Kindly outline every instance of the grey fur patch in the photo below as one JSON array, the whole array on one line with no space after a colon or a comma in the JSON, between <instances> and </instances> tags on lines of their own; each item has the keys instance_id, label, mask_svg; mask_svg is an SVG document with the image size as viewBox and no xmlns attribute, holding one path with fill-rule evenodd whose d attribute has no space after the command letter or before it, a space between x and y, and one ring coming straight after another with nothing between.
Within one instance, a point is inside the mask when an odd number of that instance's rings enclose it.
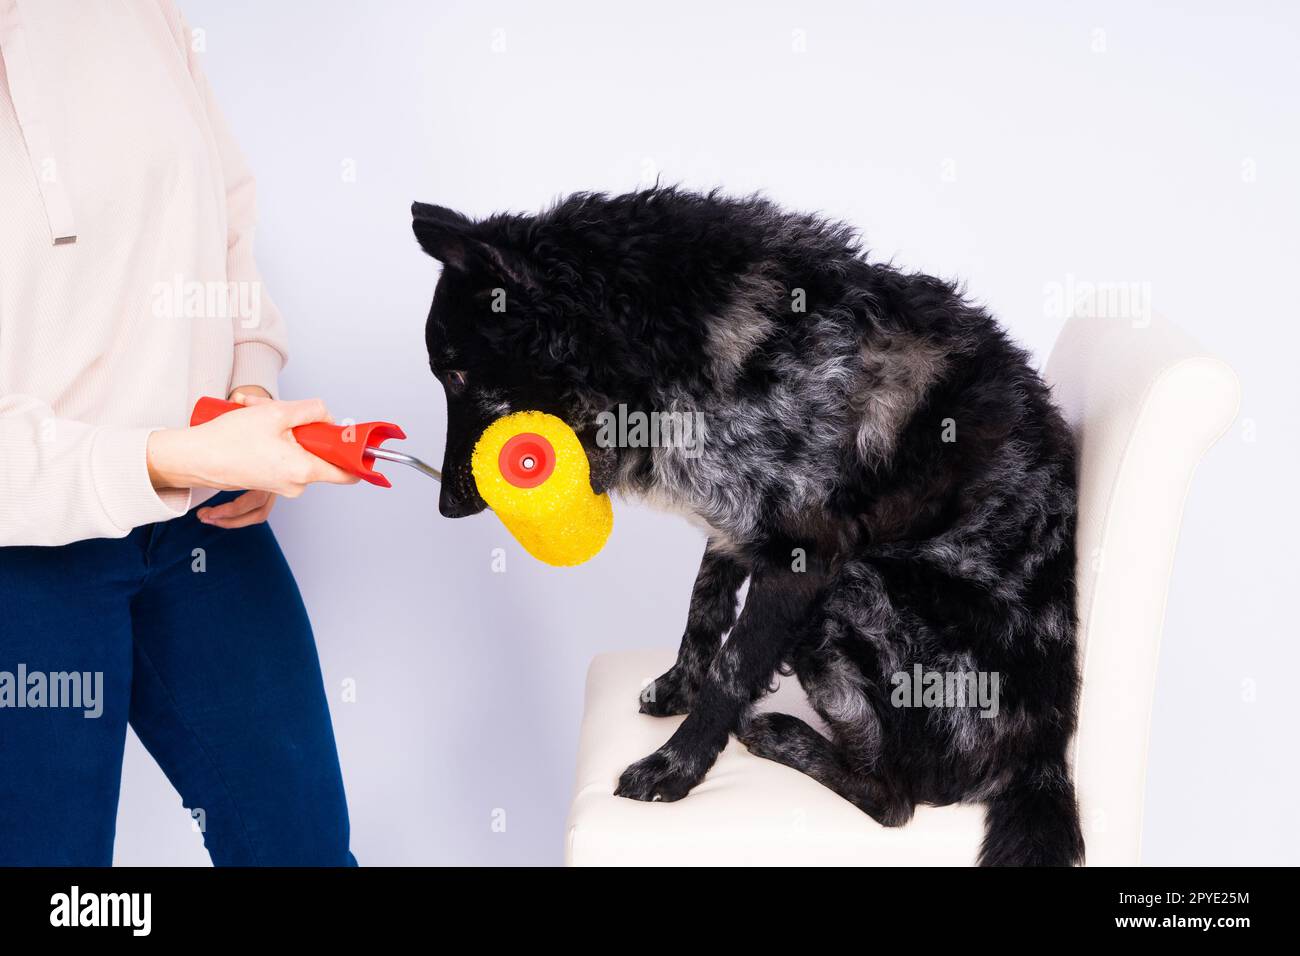
<instances>
[{"instance_id":1,"label":"grey fur patch","mask_svg":"<svg viewBox=\"0 0 1300 956\"><path fill-rule=\"evenodd\" d=\"M862 366L865 373L864 388L851 400L860 417L857 427L856 448L863 460L874 467L883 464L892 454L898 435L930 386L941 377L948 366L947 354L942 346L916 334L896 334L882 344L864 344L861 349Z\"/></svg>"},{"instance_id":2,"label":"grey fur patch","mask_svg":"<svg viewBox=\"0 0 1300 956\"><path fill-rule=\"evenodd\" d=\"M712 373L719 388L731 389L742 367L754 351L770 335L776 326L767 311L774 299L783 294L783 287L765 274L765 266L760 266L741 275L737 282L733 296L727 308L710 322L706 332L707 352Z\"/></svg>"}]
</instances>

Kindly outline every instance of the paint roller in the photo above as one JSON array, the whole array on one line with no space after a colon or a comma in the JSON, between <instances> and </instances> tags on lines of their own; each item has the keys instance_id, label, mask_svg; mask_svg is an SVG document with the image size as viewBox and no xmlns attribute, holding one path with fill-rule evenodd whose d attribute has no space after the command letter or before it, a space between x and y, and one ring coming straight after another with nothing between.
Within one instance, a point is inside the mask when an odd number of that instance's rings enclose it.
<instances>
[{"instance_id":1,"label":"paint roller","mask_svg":"<svg viewBox=\"0 0 1300 956\"><path fill-rule=\"evenodd\" d=\"M608 494L595 495L589 484L590 465L576 433L558 417L537 411L522 411L492 421L480 437L471 456L471 468L480 495L527 552L551 566L571 566L584 563L600 551L612 530L613 514ZM382 446L383 441L407 437L399 426L384 421L349 425L314 423L293 428L294 438L309 452L372 484L390 488L390 481L373 467L376 460L405 464L441 482L441 472L417 458ZM197 401L189 423L194 427L245 405L204 396Z\"/></svg>"},{"instance_id":2,"label":"paint roller","mask_svg":"<svg viewBox=\"0 0 1300 956\"><path fill-rule=\"evenodd\" d=\"M536 558L555 567L582 564L601 550L613 527L612 507L607 494L596 495L590 486L588 457L574 431L558 417L536 411L523 411L502 417L490 424L479 439L472 454L472 470L479 493L523 547Z\"/></svg>"}]
</instances>

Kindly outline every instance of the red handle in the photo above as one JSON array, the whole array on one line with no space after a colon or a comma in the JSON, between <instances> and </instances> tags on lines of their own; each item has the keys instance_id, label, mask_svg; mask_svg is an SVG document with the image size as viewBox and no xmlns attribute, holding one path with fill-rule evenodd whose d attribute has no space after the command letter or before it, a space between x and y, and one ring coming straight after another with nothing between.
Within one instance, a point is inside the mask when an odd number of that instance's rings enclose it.
<instances>
[{"instance_id":1,"label":"red handle","mask_svg":"<svg viewBox=\"0 0 1300 956\"><path fill-rule=\"evenodd\" d=\"M406 439L403 430L395 424L383 422L369 422L350 425L333 425L325 423L313 423L293 428L293 435L301 446L318 457L368 482L383 487L391 487L389 479L373 469L374 457L366 453L367 446L376 447L389 438ZM221 415L246 406L212 397L202 397L196 403L190 419L190 426L201 425Z\"/></svg>"}]
</instances>

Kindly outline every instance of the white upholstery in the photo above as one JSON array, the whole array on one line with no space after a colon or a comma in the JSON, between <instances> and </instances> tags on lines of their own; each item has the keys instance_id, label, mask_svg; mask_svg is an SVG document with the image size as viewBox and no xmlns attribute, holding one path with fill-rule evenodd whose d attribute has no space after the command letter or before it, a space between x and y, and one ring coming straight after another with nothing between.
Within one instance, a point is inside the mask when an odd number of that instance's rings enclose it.
<instances>
[{"instance_id":1,"label":"white upholstery","mask_svg":"<svg viewBox=\"0 0 1300 956\"><path fill-rule=\"evenodd\" d=\"M1121 320L1074 318L1060 335L1045 372L1058 402L1079 436L1081 455L1078 578L1083 680L1075 770L1090 865L1133 865L1139 861L1147 740L1164 606L1185 496L1197 461L1234 419L1240 394L1235 374L1177 330L1159 319L1139 328ZM733 739L705 779L684 801L646 804L612 796L620 771L667 740L682 718L659 719L636 712L640 688L672 664L674 649L599 655L590 667L579 747L576 790L567 827L566 858L571 865L723 865L746 864L967 865L973 862L982 836L983 809L967 806L921 809L904 828L883 828L844 800L794 770L754 757ZM813 716L792 677L761 708Z\"/></svg>"}]
</instances>

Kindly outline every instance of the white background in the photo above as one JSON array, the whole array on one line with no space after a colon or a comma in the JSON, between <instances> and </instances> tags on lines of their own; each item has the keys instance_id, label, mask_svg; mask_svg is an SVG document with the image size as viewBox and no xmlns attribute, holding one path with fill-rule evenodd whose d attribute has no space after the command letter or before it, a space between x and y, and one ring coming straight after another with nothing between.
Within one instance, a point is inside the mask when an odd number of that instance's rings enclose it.
<instances>
[{"instance_id":1,"label":"white background","mask_svg":"<svg viewBox=\"0 0 1300 956\"><path fill-rule=\"evenodd\" d=\"M534 209L573 189L627 190L651 179L764 193L792 207L822 211L860 227L876 257L965 282L1043 362L1063 320L1049 308L1049 286L1071 282L1146 282L1155 308L1235 365L1244 386L1241 419L1204 461L1191 491L1172 585L1152 725L1143 862L1150 864L1297 863L1295 695L1298 635L1291 606L1296 579L1295 266L1300 260L1298 15L1293 5L787 3L479 3L180 0L206 47L204 65L260 180L259 256L269 287L291 324L291 362L281 383L289 396L323 395L339 417L395 420L409 431L409 451L441 460L444 402L427 369L421 333L437 271L410 237L408 207L414 198L476 213ZM603 554L580 570L550 570L524 555L490 513L454 524L436 515L436 484L390 468L396 488L322 488L278 508L273 523L297 573L317 631L351 807L355 851L362 864L559 863L587 661L599 651L677 643L702 540L680 520L616 503L616 532ZM206 856L176 795L134 740L127 756L116 862L205 864ZM506 547L508 573L492 574L490 551ZM356 681L356 703L343 702L343 681ZM506 832L492 831L495 810L505 810Z\"/></svg>"}]
</instances>

